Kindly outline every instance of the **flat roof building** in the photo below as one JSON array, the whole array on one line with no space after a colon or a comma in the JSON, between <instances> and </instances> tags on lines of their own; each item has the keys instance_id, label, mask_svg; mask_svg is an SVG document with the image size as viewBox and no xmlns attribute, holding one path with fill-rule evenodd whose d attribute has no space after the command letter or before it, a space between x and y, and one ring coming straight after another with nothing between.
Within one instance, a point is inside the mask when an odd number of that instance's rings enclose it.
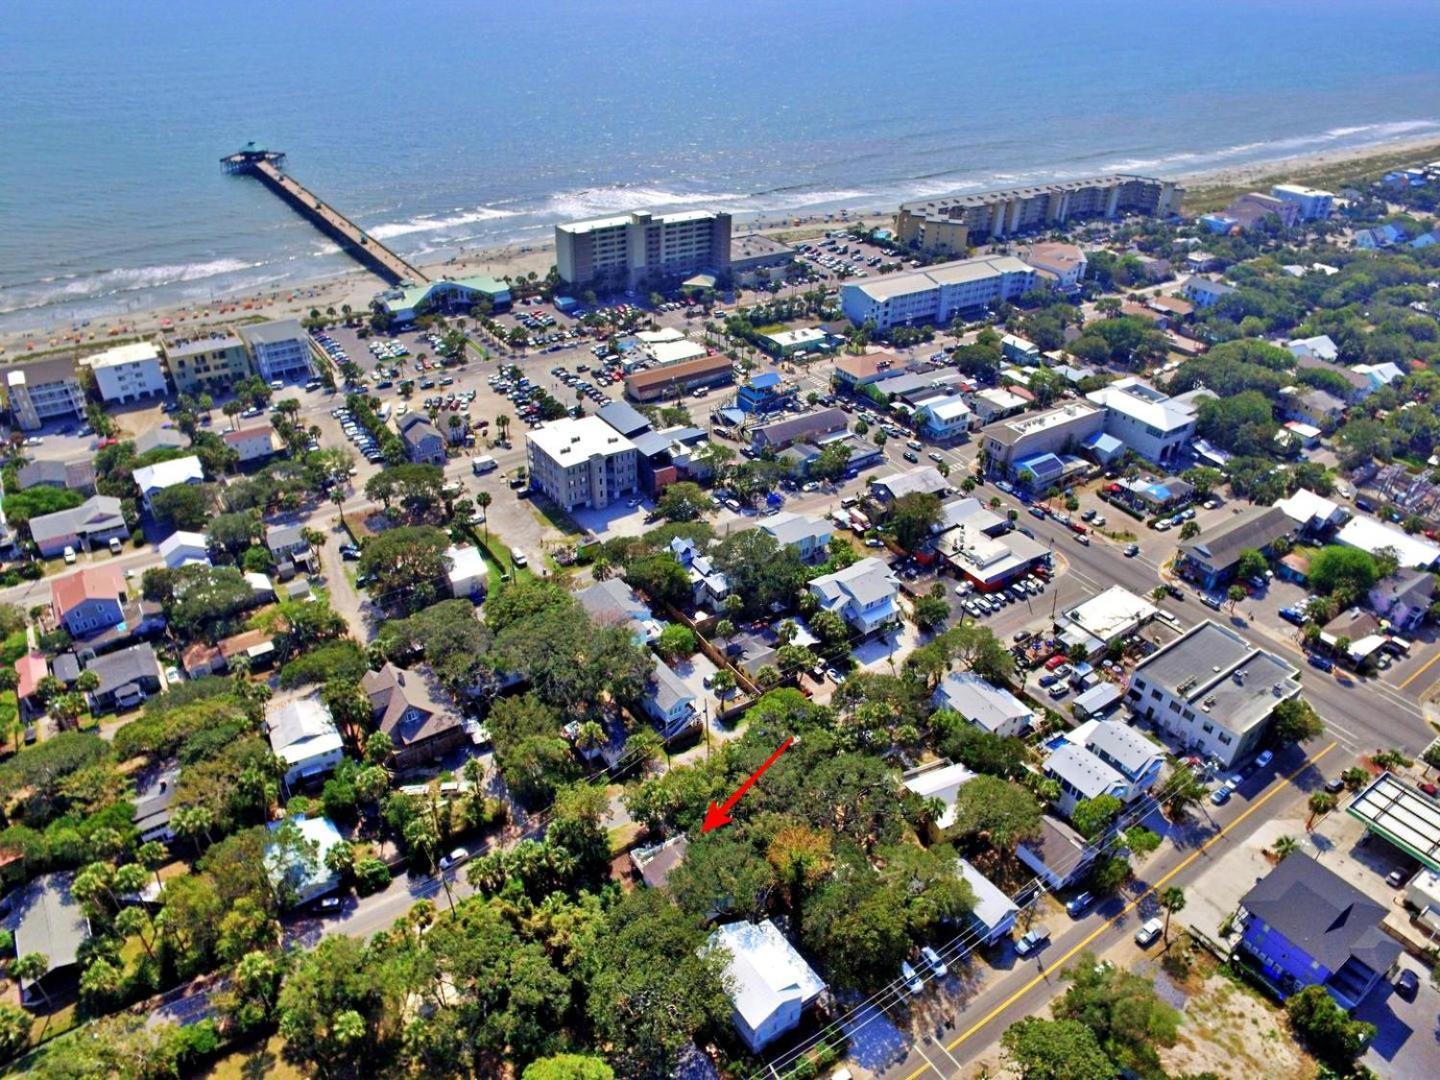
<instances>
[{"instance_id":1,"label":"flat roof building","mask_svg":"<svg viewBox=\"0 0 1440 1080\"><path fill-rule=\"evenodd\" d=\"M1123 441L1127 448L1146 460L1159 465L1171 465L1181 458L1195 433L1198 411L1193 405L1173 399L1164 393L1135 378L1123 378L1085 396L1089 401L1105 409L1105 432Z\"/></svg>"},{"instance_id":2,"label":"flat roof building","mask_svg":"<svg viewBox=\"0 0 1440 1080\"><path fill-rule=\"evenodd\" d=\"M531 489L546 495L567 511L577 507L604 508L615 498L635 491L637 487L637 451L635 445L598 416L584 416L579 418L552 421L530 431L526 437Z\"/></svg>"},{"instance_id":3,"label":"flat roof building","mask_svg":"<svg viewBox=\"0 0 1440 1080\"><path fill-rule=\"evenodd\" d=\"M85 412L85 394L80 382L74 358L69 355L13 365L4 372L11 415L17 427L24 431L37 431L49 421L83 416Z\"/></svg>"},{"instance_id":4,"label":"flat roof building","mask_svg":"<svg viewBox=\"0 0 1440 1080\"><path fill-rule=\"evenodd\" d=\"M649 402L669 396L678 396L701 387L710 387L732 382L734 377L732 362L725 354L713 354L708 356L672 363L656 369L644 370L625 376L626 394L636 402Z\"/></svg>"},{"instance_id":5,"label":"flat roof building","mask_svg":"<svg viewBox=\"0 0 1440 1080\"><path fill-rule=\"evenodd\" d=\"M1299 671L1285 659L1254 646L1231 629L1206 619L1140 663L1133 672L1127 697L1134 712L1157 724L1198 755L1216 758L1227 768L1256 751L1275 706L1300 694Z\"/></svg>"},{"instance_id":6,"label":"flat roof building","mask_svg":"<svg viewBox=\"0 0 1440 1080\"><path fill-rule=\"evenodd\" d=\"M997 422L983 428L980 434L982 446L987 456L987 472L1013 479L1017 462L1041 454L1057 454L1078 449L1087 438L1102 431L1105 420L1105 411L1086 402L1071 402L1045 412L1025 415Z\"/></svg>"},{"instance_id":7,"label":"flat roof building","mask_svg":"<svg viewBox=\"0 0 1440 1080\"><path fill-rule=\"evenodd\" d=\"M106 403L125 404L167 394L168 386L165 370L158 347L152 342L127 343L81 359L80 363L92 370L99 395Z\"/></svg>"},{"instance_id":8,"label":"flat roof building","mask_svg":"<svg viewBox=\"0 0 1440 1080\"><path fill-rule=\"evenodd\" d=\"M261 379L267 382L302 382L312 377L311 352L308 335L297 319L282 319L241 327L239 332L249 348L255 369Z\"/></svg>"},{"instance_id":9,"label":"flat roof building","mask_svg":"<svg viewBox=\"0 0 1440 1080\"><path fill-rule=\"evenodd\" d=\"M178 394L228 393L235 383L248 377L252 370L248 351L242 338L229 331L219 331L206 337L172 340L164 344L165 362Z\"/></svg>"},{"instance_id":10,"label":"flat roof building","mask_svg":"<svg viewBox=\"0 0 1440 1080\"><path fill-rule=\"evenodd\" d=\"M1034 286L1036 270L1012 256L991 256L938 264L927 268L841 285L841 308L855 326L870 324L882 332L900 324L947 326L959 313L980 310L990 305L1018 298Z\"/></svg>"},{"instance_id":11,"label":"flat roof building","mask_svg":"<svg viewBox=\"0 0 1440 1080\"><path fill-rule=\"evenodd\" d=\"M640 211L612 217L555 225L556 264L558 275L568 287L595 285L634 289L644 282L659 284L700 272L723 274L730 270L732 215L719 211L693 210L662 214Z\"/></svg>"}]
</instances>

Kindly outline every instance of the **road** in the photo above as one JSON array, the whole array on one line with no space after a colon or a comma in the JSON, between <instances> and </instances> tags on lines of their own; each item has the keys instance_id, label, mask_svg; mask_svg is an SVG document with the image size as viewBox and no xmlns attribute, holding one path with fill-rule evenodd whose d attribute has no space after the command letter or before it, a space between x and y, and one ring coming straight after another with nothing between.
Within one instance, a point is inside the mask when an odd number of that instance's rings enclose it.
<instances>
[{"instance_id":1,"label":"road","mask_svg":"<svg viewBox=\"0 0 1440 1080\"><path fill-rule=\"evenodd\" d=\"M1207 805L1195 812L1198 829L1176 844L1167 844L1141 868L1141 873L1128 890L1079 920L1070 921L1064 913L1041 920L1055 930L1058 925L1068 923L1035 958L1034 962L1017 960L1010 969L988 983L973 998L955 1010L956 1024L936 1038L931 1024L903 1059L875 1072L891 1080L918 1080L921 1076L958 1077L963 1062L971 1061L993 1047L1007 1026L1024 1017L1042 1014L1048 1002L1063 989L1059 973L1082 952L1101 953L1132 933L1141 921L1158 913L1157 892L1168 887L1192 888L1211 866L1212 856L1221 845L1241 843L1269 816L1305 798L1319 784L1319 766L1339 745L1333 741L1305 760L1293 748L1285 759L1288 771L1264 785L1253 778L1240 789L1242 804L1218 810ZM1159 818L1152 814L1148 823L1154 828Z\"/></svg>"}]
</instances>

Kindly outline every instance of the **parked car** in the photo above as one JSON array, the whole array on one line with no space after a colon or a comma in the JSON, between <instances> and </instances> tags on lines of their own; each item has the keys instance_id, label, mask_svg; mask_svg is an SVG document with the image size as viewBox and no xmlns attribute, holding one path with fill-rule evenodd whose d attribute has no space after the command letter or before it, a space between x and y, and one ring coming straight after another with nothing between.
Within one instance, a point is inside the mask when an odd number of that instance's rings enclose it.
<instances>
[{"instance_id":1,"label":"parked car","mask_svg":"<svg viewBox=\"0 0 1440 1080\"><path fill-rule=\"evenodd\" d=\"M901 970L901 977L910 995L919 995L923 990L924 985L918 974L908 961L902 961Z\"/></svg>"},{"instance_id":2,"label":"parked car","mask_svg":"<svg viewBox=\"0 0 1440 1080\"><path fill-rule=\"evenodd\" d=\"M1041 926L1029 930L1016 942L1015 949L1017 955L1026 956L1042 948L1048 943L1050 936L1049 930Z\"/></svg>"},{"instance_id":3,"label":"parked car","mask_svg":"<svg viewBox=\"0 0 1440 1080\"><path fill-rule=\"evenodd\" d=\"M1163 931L1163 921L1158 917L1147 920L1134 934L1135 943L1142 948L1148 947L1160 937Z\"/></svg>"},{"instance_id":4,"label":"parked car","mask_svg":"<svg viewBox=\"0 0 1440 1080\"><path fill-rule=\"evenodd\" d=\"M464 847L458 847L440 859L439 866L442 871L450 869L463 863L469 860L470 856L470 852Z\"/></svg>"},{"instance_id":5,"label":"parked car","mask_svg":"<svg viewBox=\"0 0 1440 1080\"><path fill-rule=\"evenodd\" d=\"M1095 900L1092 892L1087 891L1079 894L1066 903L1067 913L1073 918L1077 918L1086 912Z\"/></svg>"},{"instance_id":6,"label":"parked car","mask_svg":"<svg viewBox=\"0 0 1440 1080\"><path fill-rule=\"evenodd\" d=\"M928 945L921 948L921 956L937 979L944 979L948 973L948 967L935 950Z\"/></svg>"},{"instance_id":7,"label":"parked car","mask_svg":"<svg viewBox=\"0 0 1440 1080\"><path fill-rule=\"evenodd\" d=\"M76 563L77 559L77 555L73 546L67 545L63 550L63 557L64 563L68 565Z\"/></svg>"},{"instance_id":8,"label":"parked car","mask_svg":"<svg viewBox=\"0 0 1440 1080\"><path fill-rule=\"evenodd\" d=\"M1229 799L1232 793L1231 789L1223 785L1218 787L1211 793L1210 800L1214 805L1219 806L1224 805Z\"/></svg>"},{"instance_id":9,"label":"parked car","mask_svg":"<svg viewBox=\"0 0 1440 1080\"><path fill-rule=\"evenodd\" d=\"M1273 752L1269 750L1265 750L1260 753L1255 760L1255 766L1262 769L1270 765L1274 757Z\"/></svg>"},{"instance_id":10,"label":"parked car","mask_svg":"<svg viewBox=\"0 0 1440 1080\"><path fill-rule=\"evenodd\" d=\"M1345 789L1345 783L1343 779L1338 776L1327 781L1324 787L1325 791L1331 794L1337 794L1341 792Z\"/></svg>"},{"instance_id":11,"label":"parked car","mask_svg":"<svg viewBox=\"0 0 1440 1080\"><path fill-rule=\"evenodd\" d=\"M1419 988L1419 979L1414 970L1408 968L1401 971L1395 982L1396 993L1405 1000L1412 1001L1416 998Z\"/></svg>"}]
</instances>

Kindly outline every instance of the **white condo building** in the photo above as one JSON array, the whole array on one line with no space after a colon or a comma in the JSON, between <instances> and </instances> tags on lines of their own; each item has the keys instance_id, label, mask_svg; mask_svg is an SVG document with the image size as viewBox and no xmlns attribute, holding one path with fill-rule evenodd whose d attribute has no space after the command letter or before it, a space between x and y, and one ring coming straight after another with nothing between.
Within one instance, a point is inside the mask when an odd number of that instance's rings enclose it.
<instances>
[{"instance_id":1,"label":"white condo building","mask_svg":"<svg viewBox=\"0 0 1440 1080\"><path fill-rule=\"evenodd\" d=\"M634 289L642 280L682 276L704 271L718 274L727 271L730 265L731 215L702 209L665 214L638 211L612 217L555 225L556 273L569 286L581 286L596 282Z\"/></svg>"},{"instance_id":2,"label":"white condo building","mask_svg":"<svg viewBox=\"0 0 1440 1080\"><path fill-rule=\"evenodd\" d=\"M637 488L638 454L635 444L597 416L586 416L576 419L561 419L540 426L527 434L527 455L531 489L543 493L567 511L576 508L603 508L618 496L634 492Z\"/></svg>"},{"instance_id":3,"label":"white condo building","mask_svg":"<svg viewBox=\"0 0 1440 1080\"><path fill-rule=\"evenodd\" d=\"M1193 405L1178 401L1136 378L1123 378L1087 395L1086 399L1106 409L1104 432L1123 441L1127 448L1146 460L1159 465L1170 465L1178 460L1194 436L1198 412Z\"/></svg>"},{"instance_id":4,"label":"white condo building","mask_svg":"<svg viewBox=\"0 0 1440 1080\"><path fill-rule=\"evenodd\" d=\"M312 375L308 336L297 319L275 320L241 328L240 333L249 349L259 376L266 382L294 382L308 380Z\"/></svg>"},{"instance_id":5,"label":"white condo building","mask_svg":"<svg viewBox=\"0 0 1440 1080\"><path fill-rule=\"evenodd\" d=\"M1012 256L994 256L954 261L909 272L887 275L866 281L845 283L841 288L841 304L845 315L856 327L869 323L883 331L902 324L948 325L958 313L980 309L992 304L1015 299L1034 287L1037 273L1032 267Z\"/></svg>"},{"instance_id":6,"label":"white condo building","mask_svg":"<svg viewBox=\"0 0 1440 1080\"><path fill-rule=\"evenodd\" d=\"M158 346L148 342L138 342L119 346L81 359L80 363L92 370L98 390L103 401L124 404L166 394L168 390L166 372Z\"/></svg>"}]
</instances>

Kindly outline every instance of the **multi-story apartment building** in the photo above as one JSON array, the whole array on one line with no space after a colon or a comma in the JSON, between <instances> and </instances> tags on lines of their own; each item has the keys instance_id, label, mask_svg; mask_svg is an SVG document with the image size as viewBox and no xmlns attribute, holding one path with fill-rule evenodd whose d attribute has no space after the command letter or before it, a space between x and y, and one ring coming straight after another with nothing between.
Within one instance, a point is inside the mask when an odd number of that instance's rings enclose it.
<instances>
[{"instance_id":1,"label":"multi-story apartment building","mask_svg":"<svg viewBox=\"0 0 1440 1080\"><path fill-rule=\"evenodd\" d=\"M664 214L640 212L555 226L556 262L558 275L569 287L596 284L633 289L644 280L656 282L702 272L721 274L730 270L731 217L728 213L700 210Z\"/></svg>"},{"instance_id":2,"label":"multi-story apartment building","mask_svg":"<svg viewBox=\"0 0 1440 1080\"><path fill-rule=\"evenodd\" d=\"M1015 257L995 256L939 264L915 271L893 274L865 281L844 284L841 289L841 304L846 317L857 326L869 323L881 331L904 324L947 326L958 313L978 310L992 304L1017 298L1035 286L1035 270Z\"/></svg>"},{"instance_id":3,"label":"multi-story apartment building","mask_svg":"<svg viewBox=\"0 0 1440 1080\"><path fill-rule=\"evenodd\" d=\"M24 431L36 431L49 421L84 416L85 394L80 382L73 357L62 356L45 360L15 365L6 372L6 386L10 410L14 424Z\"/></svg>"},{"instance_id":4,"label":"multi-story apartment building","mask_svg":"<svg viewBox=\"0 0 1440 1080\"><path fill-rule=\"evenodd\" d=\"M1164 218L1179 212L1184 191L1173 182L1131 175L1114 175L1059 183L947 196L901 204L897 219L897 234L900 242L928 252L957 252L972 244L984 243L1021 233L1049 228L1074 220L1091 218L1112 219L1131 213Z\"/></svg>"},{"instance_id":5,"label":"multi-story apartment building","mask_svg":"<svg viewBox=\"0 0 1440 1080\"><path fill-rule=\"evenodd\" d=\"M1250 644L1235 631L1206 619L1143 661L1135 668L1127 695L1131 708L1137 715L1154 722L1193 753L1218 759L1226 769L1256 751L1275 706L1300 694L1299 672L1288 661Z\"/></svg>"},{"instance_id":6,"label":"multi-story apartment building","mask_svg":"<svg viewBox=\"0 0 1440 1080\"><path fill-rule=\"evenodd\" d=\"M1082 442L1103 429L1105 418L1105 411L1086 402L1073 402L1045 412L1018 416L989 425L981 431L981 445L986 454L987 472L1013 480L1017 462L1045 454L1058 454L1079 448Z\"/></svg>"},{"instance_id":7,"label":"multi-story apartment building","mask_svg":"<svg viewBox=\"0 0 1440 1080\"><path fill-rule=\"evenodd\" d=\"M615 497L636 491L638 481L638 454L634 444L597 416L585 416L577 419L563 419L544 424L527 434L527 456L531 489L545 494L564 509L606 507Z\"/></svg>"},{"instance_id":8,"label":"multi-story apartment building","mask_svg":"<svg viewBox=\"0 0 1440 1080\"><path fill-rule=\"evenodd\" d=\"M240 333L249 348L255 370L266 383L307 381L312 375L310 346L308 336L297 319L271 321L241 328Z\"/></svg>"},{"instance_id":9,"label":"multi-story apartment building","mask_svg":"<svg viewBox=\"0 0 1440 1080\"><path fill-rule=\"evenodd\" d=\"M159 349L151 342L137 342L115 347L81 359L79 363L90 368L94 376L96 387L103 401L108 403L125 404L168 394L168 382Z\"/></svg>"},{"instance_id":10,"label":"multi-story apartment building","mask_svg":"<svg viewBox=\"0 0 1440 1080\"><path fill-rule=\"evenodd\" d=\"M183 394L228 393L235 383L248 377L252 371L244 340L228 331L201 338L168 342L164 347L166 363L177 392Z\"/></svg>"},{"instance_id":11,"label":"multi-story apartment building","mask_svg":"<svg viewBox=\"0 0 1440 1080\"><path fill-rule=\"evenodd\" d=\"M1272 187L1271 193L1273 197L1298 204L1300 208L1300 219L1305 220L1327 220L1333 211L1334 195L1326 191L1293 184L1284 184Z\"/></svg>"},{"instance_id":12,"label":"multi-story apartment building","mask_svg":"<svg viewBox=\"0 0 1440 1080\"><path fill-rule=\"evenodd\" d=\"M1124 443L1127 448L1146 460L1159 465L1171 465L1179 459L1195 433L1198 412L1193 405L1175 400L1138 379L1123 378L1087 395L1087 400L1105 408L1104 430Z\"/></svg>"}]
</instances>

